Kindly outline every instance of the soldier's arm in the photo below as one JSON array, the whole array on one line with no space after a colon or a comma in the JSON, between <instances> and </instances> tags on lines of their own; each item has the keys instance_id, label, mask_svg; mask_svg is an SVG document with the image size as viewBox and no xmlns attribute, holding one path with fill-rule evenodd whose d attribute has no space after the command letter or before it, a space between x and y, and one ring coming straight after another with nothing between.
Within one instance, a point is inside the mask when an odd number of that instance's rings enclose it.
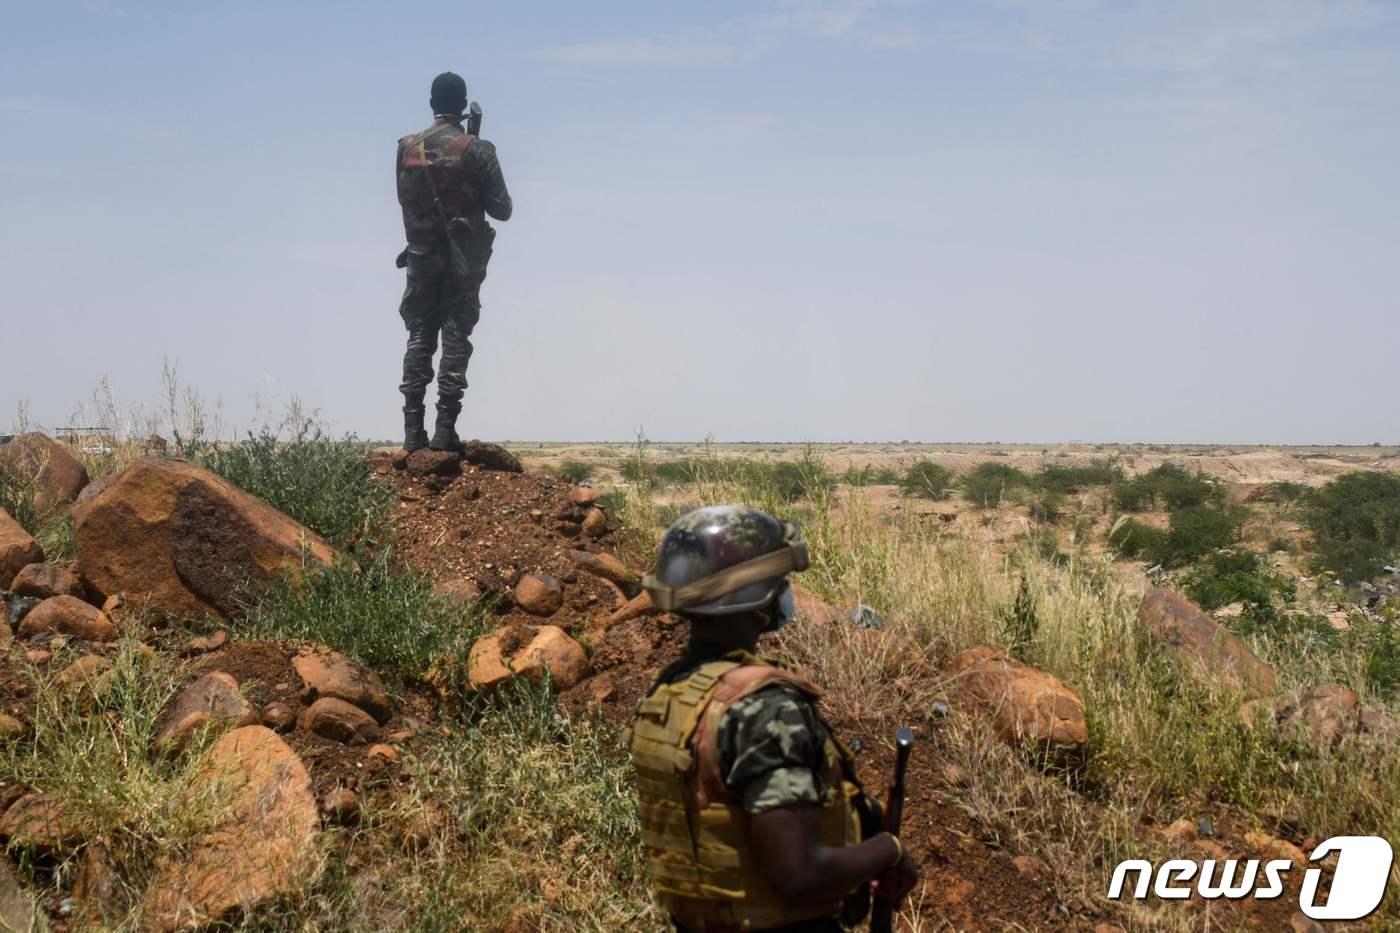
<instances>
[{"instance_id":1,"label":"soldier's arm","mask_svg":"<svg viewBox=\"0 0 1400 933\"><path fill-rule=\"evenodd\" d=\"M896 844L885 835L851 846L820 845L820 805L825 791L819 779L824 762L823 733L811 702L786 686L774 685L734 703L720 724L719 751L728 789L752 817L750 825L755 854L764 877L785 899L796 902L840 899L889 869L899 855Z\"/></svg>"},{"instance_id":2,"label":"soldier's arm","mask_svg":"<svg viewBox=\"0 0 1400 933\"><path fill-rule=\"evenodd\" d=\"M856 845L837 847L820 845L819 838L821 821L819 809L811 806L791 806L774 809L753 817L750 825L754 851L765 878L784 899L795 902L832 900L832 892L839 892L843 898L889 870L901 856L891 836L881 835Z\"/></svg>"},{"instance_id":3,"label":"soldier's arm","mask_svg":"<svg viewBox=\"0 0 1400 933\"><path fill-rule=\"evenodd\" d=\"M480 187L481 202L487 215L496 220L503 221L509 220L513 212L513 203L506 186L494 145L488 141L478 139L467 151L467 156L474 160Z\"/></svg>"}]
</instances>

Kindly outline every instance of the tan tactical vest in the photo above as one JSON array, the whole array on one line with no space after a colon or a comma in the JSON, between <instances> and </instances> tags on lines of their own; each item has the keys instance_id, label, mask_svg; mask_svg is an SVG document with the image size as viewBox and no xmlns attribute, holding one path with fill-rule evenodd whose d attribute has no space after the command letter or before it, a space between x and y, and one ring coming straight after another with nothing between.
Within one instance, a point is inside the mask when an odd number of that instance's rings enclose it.
<instances>
[{"instance_id":1,"label":"tan tactical vest","mask_svg":"<svg viewBox=\"0 0 1400 933\"><path fill-rule=\"evenodd\" d=\"M642 837L653 883L664 906L685 926L696 931L734 931L770 928L839 912L840 900L800 905L784 902L758 871L750 844L749 815L729 796L721 769L717 737L724 712L736 701L776 682L791 684L815 700L820 693L810 684L745 652L702 665L683 681L659 686L640 706L630 740L641 810ZM850 755L826 730L820 843L829 847L859 843L859 822L851 801L860 789L846 776L855 774Z\"/></svg>"}]
</instances>

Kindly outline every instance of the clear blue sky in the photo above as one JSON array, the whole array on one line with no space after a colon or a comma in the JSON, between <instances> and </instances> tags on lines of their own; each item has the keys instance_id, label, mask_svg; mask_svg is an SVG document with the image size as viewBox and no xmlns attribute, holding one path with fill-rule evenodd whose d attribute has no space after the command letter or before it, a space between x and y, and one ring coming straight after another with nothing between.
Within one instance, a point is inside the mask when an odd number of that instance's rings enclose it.
<instances>
[{"instance_id":1,"label":"clear blue sky","mask_svg":"<svg viewBox=\"0 0 1400 933\"><path fill-rule=\"evenodd\" d=\"M5 3L0 48L0 426L23 398L36 422L57 427L106 373L124 406L156 404L164 357L238 428L297 395L339 429L382 438L399 432L401 238L391 167L395 139L428 123L427 85L438 70L458 70L483 105L517 208L499 230L461 430L490 439L678 438L1337 442L1400 441L1400 3L1284 0L909 2L766 0L750 3L66 3Z\"/></svg>"}]
</instances>

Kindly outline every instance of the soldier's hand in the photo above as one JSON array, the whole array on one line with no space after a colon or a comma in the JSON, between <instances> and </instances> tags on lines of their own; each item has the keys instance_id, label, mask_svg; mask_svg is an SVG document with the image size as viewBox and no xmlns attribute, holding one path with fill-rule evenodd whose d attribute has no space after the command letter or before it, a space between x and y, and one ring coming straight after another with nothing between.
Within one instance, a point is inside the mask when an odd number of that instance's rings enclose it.
<instances>
[{"instance_id":1,"label":"soldier's hand","mask_svg":"<svg viewBox=\"0 0 1400 933\"><path fill-rule=\"evenodd\" d=\"M875 879L875 896L887 900L900 901L912 891L919 879L919 872L906 850L898 862Z\"/></svg>"}]
</instances>

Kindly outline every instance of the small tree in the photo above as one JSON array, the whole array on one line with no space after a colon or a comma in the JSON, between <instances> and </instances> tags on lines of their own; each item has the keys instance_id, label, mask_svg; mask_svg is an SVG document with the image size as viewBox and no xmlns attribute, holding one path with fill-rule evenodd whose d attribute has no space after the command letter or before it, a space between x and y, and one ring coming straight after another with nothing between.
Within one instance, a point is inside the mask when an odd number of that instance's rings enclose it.
<instances>
[{"instance_id":1,"label":"small tree","mask_svg":"<svg viewBox=\"0 0 1400 933\"><path fill-rule=\"evenodd\" d=\"M934 500L947 499L954 485L954 476L948 468L927 460L921 460L913 465L899 481L900 488L906 494Z\"/></svg>"}]
</instances>

